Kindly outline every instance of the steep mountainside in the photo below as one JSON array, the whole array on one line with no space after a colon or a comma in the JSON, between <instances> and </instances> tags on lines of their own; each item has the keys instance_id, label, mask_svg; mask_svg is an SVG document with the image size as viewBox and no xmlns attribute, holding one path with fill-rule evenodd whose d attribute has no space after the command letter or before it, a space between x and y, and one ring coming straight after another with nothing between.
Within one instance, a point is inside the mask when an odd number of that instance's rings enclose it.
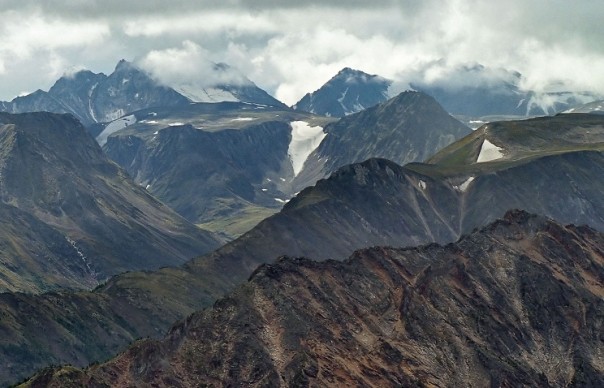
<instances>
[{"instance_id":1,"label":"steep mountainside","mask_svg":"<svg viewBox=\"0 0 604 388\"><path fill-rule=\"evenodd\" d=\"M15 115L0 112L0 211L5 215L0 236L1 251L0 290L36 292L61 287L87 288L96 286L110 276L127 270L152 269L167 265L176 265L188 259L217 247L220 242L209 233L195 228L132 182L118 166L108 160L94 140L72 116L46 113L35 113Z\"/></svg>"},{"instance_id":2,"label":"steep mountainside","mask_svg":"<svg viewBox=\"0 0 604 388\"><path fill-rule=\"evenodd\" d=\"M420 93L408 92L380 105L330 124L330 120L305 113L286 111L257 105L232 103L212 104L194 104L178 109L157 109L135 112L122 127L119 123L106 129L97 139L102 143L107 139L104 149L108 155L126 169L143 186L190 221L201 223L211 228L222 227L229 222L239 225L236 219L256 221L280 208L284 202L305 187L328 175L343 165L362 161L372 157L390 158L399 163L422 160L446 145L467 134L471 131L444 112L433 99Z\"/></svg>"},{"instance_id":3,"label":"steep mountainside","mask_svg":"<svg viewBox=\"0 0 604 388\"><path fill-rule=\"evenodd\" d=\"M470 129L452 117L432 98L420 92L407 91L400 94L394 98L358 113L346 117L326 128L327 135L320 145L309 157L302 171L292 184L292 192L296 192L327 176L342 166L363 161L375 157L388 159L402 165L411 162L421 162L439 150L470 133Z\"/></svg>"},{"instance_id":4,"label":"steep mountainside","mask_svg":"<svg viewBox=\"0 0 604 388\"><path fill-rule=\"evenodd\" d=\"M67 107L46 92L38 90L30 94L17 97L10 102L0 102L0 110L6 112L15 113L41 111L47 111L57 113L71 113Z\"/></svg>"},{"instance_id":5,"label":"steep mountainside","mask_svg":"<svg viewBox=\"0 0 604 388\"><path fill-rule=\"evenodd\" d=\"M297 139L293 127L303 125L321 129L332 120L313 115L259 105L229 102L211 104L203 103L193 104L177 109L154 109L137 112L131 116L130 125L126 128L115 127L115 134L102 132L96 140L108 139L104 147L108 156L125 168L139 184L190 221L203 224L211 229L237 235L248 230L262 219L278 210L290 195L284 188L294 175L292 162L306 156L295 151L304 152L306 146L315 147L319 144L304 144L296 149Z\"/></svg>"},{"instance_id":6,"label":"steep mountainside","mask_svg":"<svg viewBox=\"0 0 604 388\"><path fill-rule=\"evenodd\" d=\"M43 371L24 386L236 386L448 386L601 386L604 382L601 329L604 324L604 235L586 227L563 226L543 218L516 211L498 221L447 246L430 245L413 249L372 248L356 252L345 262L314 262L307 259L281 259L276 264L263 266L252 275L247 283L209 309L195 314L174 326L162 341L142 340L111 361L82 370L68 367Z\"/></svg>"},{"instance_id":7,"label":"steep mountainside","mask_svg":"<svg viewBox=\"0 0 604 388\"><path fill-rule=\"evenodd\" d=\"M47 92L39 90L29 95L16 98L10 102L0 102L0 110L12 113L43 111L59 113L71 113L85 125L90 127L95 135L103 129L93 124L111 122L129 113L151 107L187 106L191 101L207 101L211 102L230 101L239 101L270 105L285 108L285 105L272 97L242 75L239 84L223 84L218 81L222 78L220 73L231 69L223 64L216 65L217 84L203 89L182 86L178 88L163 85L133 63L121 60L110 75L98 74L85 70L61 77ZM211 84L211 80L204 80L205 84Z\"/></svg>"},{"instance_id":8,"label":"steep mountainside","mask_svg":"<svg viewBox=\"0 0 604 388\"><path fill-rule=\"evenodd\" d=\"M390 97L388 90L392 82L386 79L376 75L371 75L358 70L348 68L344 68L319 89L312 93L308 93L291 108L297 110L309 112L320 115L334 117L343 117L349 114L358 112L388 100Z\"/></svg>"},{"instance_id":9,"label":"steep mountainside","mask_svg":"<svg viewBox=\"0 0 604 388\"><path fill-rule=\"evenodd\" d=\"M174 321L213 303L215 298L231 290L247 278L259 264L272 261L280 255L305 256L320 259L342 259L357 249L375 245L410 246L432 242L448 243L502 216L508 209L523 208L552 217L563 223L588 224L604 232L604 188L600 173L604 170L604 156L601 151L561 151L557 154L528 158L508 164L480 163L449 171L440 166L416 163L401 167L387 160L375 159L341 168L330 177L301 192L277 214L263 221L251 231L209 255L193 260L180 268L168 268L153 272L123 274L112 279L91 293L50 294L39 296L0 294L0 331L5 339L0 345L0 363L8 366L0 372L0 382L13 382L46 365L68 363L79 366L107 357L135 338L147 336L158 337ZM567 125L574 128L582 125L569 115ZM549 126L547 119L541 124L544 132Z\"/></svg>"}]
</instances>

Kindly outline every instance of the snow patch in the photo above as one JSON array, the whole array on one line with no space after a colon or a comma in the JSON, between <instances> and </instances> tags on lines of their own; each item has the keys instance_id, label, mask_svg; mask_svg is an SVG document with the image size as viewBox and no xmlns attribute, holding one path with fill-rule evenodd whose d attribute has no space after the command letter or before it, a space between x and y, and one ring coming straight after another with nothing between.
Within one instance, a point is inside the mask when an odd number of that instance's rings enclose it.
<instances>
[{"instance_id":1,"label":"snow patch","mask_svg":"<svg viewBox=\"0 0 604 388\"><path fill-rule=\"evenodd\" d=\"M468 189L469 185L473 182L475 178L471 176L472 177L470 177L460 185L458 186L454 186L454 188L462 192L464 192Z\"/></svg>"},{"instance_id":2,"label":"snow patch","mask_svg":"<svg viewBox=\"0 0 604 388\"><path fill-rule=\"evenodd\" d=\"M425 182L422 180L420 180L419 183L419 187L423 190L427 189L426 188L426 182Z\"/></svg>"},{"instance_id":3,"label":"snow patch","mask_svg":"<svg viewBox=\"0 0 604 388\"><path fill-rule=\"evenodd\" d=\"M120 108L108 113L104 116L104 120L101 121L106 122L114 121L120 118L125 115L126 112L122 109Z\"/></svg>"},{"instance_id":4,"label":"snow patch","mask_svg":"<svg viewBox=\"0 0 604 388\"><path fill-rule=\"evenodd\" d=\"M482 144L480 152L476 161L478 163L486 162L495 160L500 159L504 156L502 152L503 148L497 146L492 143L487 139L485 139Z\"/></svg>"},{"instance_id":5,"label":"snow patch","mask_svg":"<svg viewBox=\"0 0 604 388\"><path fill-rule=\"evenodd\" d=\"M287 203L287 201L279 198L274 198L274 200L280 203Z\"/></svg>"},{"instance_id":6,"label":"snow patch","mask_svg":"<svg viewBox=\"0 0 604 388\"><path fill-rule=\"evenodd\" d=\"M200 88L193 85L178 85L180 86L173 88L180 93L194 102L239 102L240 100L233 94L229 91L217 88Z\"/></svg>"},{"instance_id":7,"label":"snow patch","mask_svg":"<svg viewBox=\"0 0 604 388\"><path fill-rule=\"evenodd\" d=\"M237 117L239 118L235 118L230 121L253 121L254 119L255 118L247 117Z\"/></svg>"},{"instance_id":8,"label":"snow patch","mask_svg":"<svg viewBox=\"0 0 604 388\"><path fill-rule=\"evenodd\" d=\"M180 122L174 122L172 123L167 124L170 126L180 126L185 125L184 123Z\"/></svg>"},{"instance_id":9,"label":"snow patch","mask_svg":"<svg viewBox=\"0 0 604 388\"><path fill-rule=\"evenodd\" d=\"M98 86L98 82L91 87L91 88L88 93L88 98L89 96L88 103L88 109L91 117L95 122L99 122L98 121L94 112L94 110L92 106L92 95L97 87Z\"/></svg>"},{"instance_id":10,"label":"snow patch","mask_svg":"<svg viewBox=\"0 0 604 388\"><path fill-rule=\"evenodd\" d=\"M106 143L108 136L137 122L137 118L133 115L129 115L118 119L113 121L107 125L103 131L96 137L97 142L102 146Z\"/></svg>"},{"instance_id":11,"label":"snow patch","mask_svg":"<svg viewBox=\"0 0 604 388\"><path fill-rule=\"evenodd\" d=\"M288 154L294 171L294 175L297 176L301 170L307 158L319 145L325 137L327 135L323 132L323 128L319 126L311 127L307 122L301 121L295 121L290 123L292 128L291 139L288 149Z\"/></svg>"}]
</instances>

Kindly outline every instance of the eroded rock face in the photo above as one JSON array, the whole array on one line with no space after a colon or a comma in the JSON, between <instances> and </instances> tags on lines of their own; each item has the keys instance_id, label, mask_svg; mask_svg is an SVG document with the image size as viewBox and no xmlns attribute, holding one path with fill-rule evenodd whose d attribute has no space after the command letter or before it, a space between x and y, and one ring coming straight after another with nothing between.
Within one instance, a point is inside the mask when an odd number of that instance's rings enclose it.
<instances>
[{"instance_id":1,"label":"eroded rock face","mask_svg":"<svg viewBox=\"0 0 604 388\"><path fill-rule=\"evenodd\" d=\"M604 304L604 235L587 227L563 226L544 218L514 210L504 218L447 246L430 245L415 249L373 248L357 251L345 262L282 258L276 264L260 266L247 283L209 309L195 314L176 325L162 341L141 341L108 363L81 371L71 368L44 371L28 383L33 386L64 386L82 384L90 386L196 386L206 384L213 386L339 386L352 385L375 386L601 386L604 382L603 344Z\"/></svg>"}]
</instances>

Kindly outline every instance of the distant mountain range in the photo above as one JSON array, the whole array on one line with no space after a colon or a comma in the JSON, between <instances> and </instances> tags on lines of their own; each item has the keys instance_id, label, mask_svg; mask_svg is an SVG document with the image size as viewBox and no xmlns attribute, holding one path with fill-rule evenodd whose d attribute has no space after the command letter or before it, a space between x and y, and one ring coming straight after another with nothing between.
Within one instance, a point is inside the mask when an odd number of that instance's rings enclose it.
<instances>
[{"instance_id":1,"label":"distant mountain range","mask_svg":"<svg viewBox=\"0 0 604 388\"><path fill-rule=\"evenodd\" d=\"M413 249L373 248L357 251L345 262L315 262L302 258L281 258L276 264L260 266L246 283L205 311L199 312L174 325L162 340L141 340L108 362L83 369L68 367L45 369L30 381L31 386L107 386L126 385L167 386L231 385L262 386L499 386L601 386L604 382L604 368L592 356L601 350L601 328L604 310L602 279L604 275L604 235L586 227L562 226L550 220L518 211L506 213L504 218L447 246L431 245Z\"/></svg>"},{"instance_id":2,"label":"distant mountain range","mask_svg":"<svg viewBox=\"0 0 604 388\"><path fill-rule=\"evenodd\" d=\"M575 107L563 112L564 113L583 113L600 114L604 114L604 100L591 101L592 102Z\"/></svg>"},{"instance_id":3,"label":"distant mountain range","mask_svg":"<svg viewBox=\"0 0 604 388\"><path fill-rule=\"evenodd\" d=\"M39 90L31 94L15 98L10 102L0 102L0 110L12 113L20 113L38 111L45 111L59 113L71 113L87 126L97 123L108 123L132 112L151 107L184 106L192 102L242 101L281 107L286 107L242 75L237 85L219 83L203 88L188 85L178 85L170 86L164 85L153 79L151 75L132 63L122 60L117 65L113 73L108 76L102 73L96 73L86 70L63 76L47 92ZM217 64L213 67L218 74L231 69L226 64Z\"/></svg>"},{"instance_id":4,"label":"distant mountain range","mask_svg":"<svg viewBox=\"0 0 604 388\"><path fill-rule=\"evenodd\" d=\"M93 288L115 274L129 270L156 269L161 266L181 264L192 257L215 249L222 242L217 237L190 224L134 183L116 164L109 161L98 145L81 124L70 115L40 112L23 114L0 113L0 212L4 215L0 233L0 291L40 292L61 288Z\"/></svg>"},{"instance_id":5,"label":"distant mountain range","mask_svg":"<svg viewBox=\"0 0 604 388\"><path fill-rule=\"evenodd\" d=\"M470 129L447 114L432 98L417 92L406 92L386 102L337 121L314 115L248 103L192 104L182 107L142 110L110 124L97 138L108 155L128 171L136 181L187 219L215 230L222 229L231 222L235 227L226 226L232 234L244 232L264 217L275 212L297 192L330 174L342 166L375 157L389 158L400 164L425 159L441 148L470 133Z\"/></svg>"},{"instance_id":6,"label":"distant mountain range","mask_svg":"<svg viewBox=\"0 0 604 388\"><path fill-rule=\"evenodd\" d=\"M1 362L8 367L0 371L1 382L21 378L42 366L68 362L80 367L115 353L134 338L147 336L158 337L176 320L213 304L217 297L233 290L261 264L270 262L282 255L311 257L317 259L343 259L355 250L371 246L414 246L432 242L449 243L501 217L508 209L519 208L546 215L562 223L585 224L604 232L604 206L601 173L604 169L604 143L599 140L604 132L604 117L588 114L569 114L530 120L491 124L463 138L429 160L432 164L414 163L402 167L390 161L375 159L342 167L329 177L302 191L279 212L263 221L246 234L212 253L191 261L179 268L166 268L152 272L133 272L116 276L91 293L65 293L36 296L0 294L0 315L13 317L0 322L0 330L8 335L0 347ZM498 224L472 236L487 236L474 250L461 239L459 260L490 257L504 261L503 252L512 252L526 265L525 255L533 260L566 259L567 254L579 259L598 250L585 248L596 234L576 235L585 228L541 227L542 221L501 234L508 239L500 244L488 235ZM547 293L534 297L540 300L550 293L549 283L530 267L521 270L536 277L521 281L534 285L526 295L535 293L541 283ZM521 297L522 304L533 317L541 316L540 303ZM568 275L576 288L597 283ZM581 358L572 368L587 370L595 366ZM586 264L595 275L584 273L587 279L598 279L600 269ZM510 216L510 223L524 223L527 217ZM446 258L459 252L454 246L448 246ZM33 321L47 328L44 333L36 332ZM258 271L254 277L270 272L270 267ZM436 252L442 248L428 247L426 252ZM579 267L569 265L562 268L573 271ZM160 354L151 347L148 355ZM325 271L338 264L326 264ZM494 289L481 284L478 289ZM508 268L495 263L493 268ZM552 235L543 242L544 233ZM439 264L430 268L438 272ZM130 355L138 354L135 346ZM590 306L593 299L584 299ZM489 243L495 251L489 253ZM71 369L79 377L82 373Z\"/></svg>"},{"instance_id":7,"label":"distant mountain range","mask_svg":"<svg viewBox=\"0 0 604 388\"><path fill-rule=\"evenodd\" d=\"M263 90L238 71L223 63L213 64L213 78L202 82L164 84L133 63L121 60L110 75L83 70L61 77L47 92L39 90L27 95L18 97L9 102L0 102L0 111L15 113L42 111L73 114L96 136L105 129L106 124L138 111L149 108L183 107L192 102L244 102L275 107L286 111L286 106ZM520 73L500 69L496 71L481 65L467 65L456 67L448 77L429 79L421 71L410 78L407 88L423 92L435 98L445 110L475 129L483 122L518 117L549 115L568 110L595 100L601 100L603 96L590 92L538 92L522 89ZM401 85L385 78L349 68L344 68L318 90L307 94L291 108L295 110L312 113L317 115L340 118L374 106L396 96L401 91ZM423 72L430 71L429 65Z\"/></svg>"},{"instance_id":8,"label":"distant mountain range","mask_svg":"<svg viewBox=\"0 0 604 388\"><path fill-rule=\"evenodd\" d=\"M521 73L502 70L494 71L481 65L459 66L450 74L434 80L427 80L425 75L420 72L412 77L407 88L423 92L433 97L449 113L455 115L472 126L482 118L486 121L493 121L510 116L532 116L551 115L602 98L598 94L589 92L570 92L566 91L543 93L521 89ZM401 86L390 80L346 67L316 91L307 94L291 108L334 117L340 117L357 112L385 101L397 94Z\"/></svg>"}]
</instances>

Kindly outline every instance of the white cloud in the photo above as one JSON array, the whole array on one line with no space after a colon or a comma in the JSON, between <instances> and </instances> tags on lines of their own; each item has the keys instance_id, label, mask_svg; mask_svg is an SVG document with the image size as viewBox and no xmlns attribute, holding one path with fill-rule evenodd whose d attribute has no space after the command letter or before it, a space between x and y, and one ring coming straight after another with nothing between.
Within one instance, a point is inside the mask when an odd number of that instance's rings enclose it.
<instances>
[{"instance_id":1,"label":"white cloud","mask_svg":"<svg viewBox=\"0 0 604 388\"><path fill-rule=\"evenodd\" d=\"M146 70L159 81L165 85L174 86L180 86L185 85L202 88L219 84L243 84L247 83L247 79L233 68L226 68L219 66L212 62L210 53L194 42L188 41L184 41L180 47L161 50L153 50L137 61L137 65Z\"/></svg>"},{"instance_id":2,"label":"white cloud","mask_svg":"<svg viewBox=\"0 0 604 388\"><path fill-rule=\"evenodd\" d=\"M179 15L167 15L169 16L156 15L146 16L124 22L123 26L123 30L125 34L131 37L156 37L165 35L184 36L188 36L199 33L209 33L219 31L227 31L233 35L255 34L274 33L279 31L279 26L275 21L259 15L242 14L238 12L232 12L228 13L220 12L205 12L201 13L187 13Z\"/></svg>"},{"instance_id":3,"label":"white cloud","mask_svg":"<svg viewBox=\"0 0 604 388\"><path fill-rule=\"evenodd\" d=\"M3 23L0 27L3 42L0 51L3 56L8 54L23 58L31 57L37 50L52 50L69 47L80 46L99 43L109 35L109 26L101 22L82 22L58 19L48 19L36 12L27 16L11 11L0 14Z\"/></svg>"},{"instance_id":4,"label":"white cloud","mask_svg":"<svg viewBox=\"0 0 604 388\"><path fill-rule=\"evenodd\" d=\"M73 58L68 55L70 50L85 50L89 46L100 45L110 34L109 26L101 22L83 22L44 17L38 10L29 10L27 14L20 13L9 10L0 13L0 18L3 22L0 26L0 35L2 39L0 46L0 76L0 82L8 89L12 91L12 95L2 96L11 98L15 95L17 90L33 90L46 87L64 72L67 67L73 66Z\"/></svg>"},{"instance_id":5,"label":"white cloud","mask_svg":"<svg viewBox=\"0 0 604 388\"><path fill-rule=\"evenodd\" d=\"M555 88L588 89L604 93L604 73L599 71L604 63L603 24L604 3L596 1L569 2L561 0L511 0L504 2L473 0L383 0L370 2L358 0L295 1L291 0L197 0L165 2L157 0L142 1L92 0L79 1L59 0L51 2L0 0L1 25L0 66L1 99L10 99L20 91L47 87L54 77L74 66L82 65L94 71L110 71L120 58L134 59L166 83L184 81L205 84L214 74L208 61L228 63L241 71L260 86L291 105L307 92L314 91L345 66L395 79L402 83L418 77L427 82L441 82L444 78L460 85L466 82L489 82L490 77L507 77L510 73L499 69L516 70L523 74L522 86L539 90ZM469 77L461 69L478 63L485 65L487 71L476 77Z\"/></svg>"}]
</instances>

